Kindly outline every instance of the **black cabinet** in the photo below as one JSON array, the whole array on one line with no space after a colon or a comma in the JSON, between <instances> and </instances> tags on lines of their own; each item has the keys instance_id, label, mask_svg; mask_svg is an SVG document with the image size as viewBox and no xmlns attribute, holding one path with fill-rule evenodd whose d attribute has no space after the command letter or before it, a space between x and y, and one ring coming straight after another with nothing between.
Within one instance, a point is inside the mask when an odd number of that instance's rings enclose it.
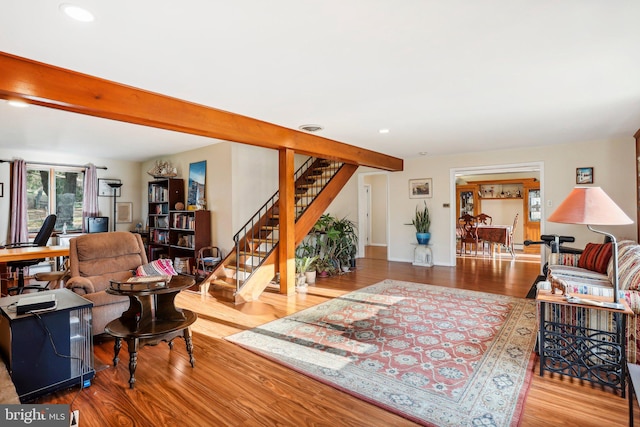
<instances>
[{"instance_id":1,"label":"black cabinet","mask_svg":"<svg viewBox=\"0 0 640 427\"><path fill-rule=\"evenodd\" d=\"M66 289L57 289L33 294L26 294L1 298L0 335L0 348L21 401L26 402L43 395L60 389L82 384L87 387L95 374L91 325L92 302ZM39 312L37 316L30 313L19 315L15 312L15 304L19 299L54 294L56 298L56 309ZM50 333L58 354L57 356L47 333Z\"/></svg>"}]
</instances>

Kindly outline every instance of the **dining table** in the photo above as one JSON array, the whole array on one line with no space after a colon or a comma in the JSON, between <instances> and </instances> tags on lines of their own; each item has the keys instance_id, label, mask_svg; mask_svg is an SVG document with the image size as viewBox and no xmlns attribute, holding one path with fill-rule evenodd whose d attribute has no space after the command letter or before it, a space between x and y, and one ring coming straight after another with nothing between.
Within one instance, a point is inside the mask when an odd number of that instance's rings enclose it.
<instances>
[{"instance_id":1,"label":"dining table","mask_svg":"<svg viewBox=\"0 0 640 427\"><path fill-rule=\"evenodd\" d=\"M515 258L515 254L513 252L510 240L511 236L511 225L491 225L479 224L477 227L477 232L478 240L490 243L492 257L495 256L495 249L497 245L504 246L510 252L512 257Z\"/></svg>"}]
</instances>

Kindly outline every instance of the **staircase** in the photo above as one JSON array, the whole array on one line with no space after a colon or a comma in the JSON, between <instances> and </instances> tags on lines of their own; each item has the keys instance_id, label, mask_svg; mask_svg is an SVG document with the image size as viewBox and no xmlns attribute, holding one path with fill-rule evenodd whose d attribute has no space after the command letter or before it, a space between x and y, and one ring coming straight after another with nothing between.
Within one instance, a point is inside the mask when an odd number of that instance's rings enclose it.
<instances>
[{"instance_id":1,"label":"staircase","mask_svg":"<svg viewBox=\"0 0 640 427\"><path fill-rule=\"evenodd\" d=\"M277 191L239 231L234 237L235 247L213 272L201 284L202 293L207 293L211 287L217 294L238 304L257 299L275 276L278 253L276 249L279 239L279 195ZM355 171L357 166L330 160L310 158L295 172L295 242L297 246ZM308 208L313 205L313 209Z\"/></svg>"}]
</instances>

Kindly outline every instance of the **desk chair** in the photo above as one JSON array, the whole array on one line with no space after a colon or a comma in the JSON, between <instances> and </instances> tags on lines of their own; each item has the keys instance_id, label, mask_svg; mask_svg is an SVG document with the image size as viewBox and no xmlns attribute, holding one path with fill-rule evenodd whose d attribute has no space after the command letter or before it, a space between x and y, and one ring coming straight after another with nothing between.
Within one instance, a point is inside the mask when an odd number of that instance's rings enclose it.
<instances>
[{"instance_id":1,"label":"desk chair","mask_svg":"<svg viewBox=\"0 0 640 427\"><path fill-rule=\"evenodd\" d=\"M9 249L13 248L46 246L49 239L53 231L57 218L55 214L50 214L44 221L40 229L33 242L20 242L7 245L3 248ZM43 261L45 259L31 259L33 260L14 261L8 262L7 265L10 269L17 269L18 275L18 285L7 289L8 294L16 293L21 295L25 289L32 289L40 291L46 289L40 286L25 286L24 281L24 269L30 266L35 265Z\"/></svg>"}]
</instances>

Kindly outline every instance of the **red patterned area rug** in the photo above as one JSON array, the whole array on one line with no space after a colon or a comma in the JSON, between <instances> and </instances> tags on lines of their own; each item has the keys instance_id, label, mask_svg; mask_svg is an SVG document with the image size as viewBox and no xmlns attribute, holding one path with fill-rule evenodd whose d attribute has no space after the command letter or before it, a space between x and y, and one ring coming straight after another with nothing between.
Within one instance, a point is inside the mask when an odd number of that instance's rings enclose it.
<instances>
[{"instance_id":1,"label":"red patterned area rug","mask_svg":"<svg viewBox=\"0 0 640 427\"><path fill-rule=\"evenodd\" d=\"M311 377L426 426L514 426L518 424L531 379L536 327L535 301L480 292L390 280L373 285L250 330L225 337L230 341Z\"/></svg>"}]
</instances>

